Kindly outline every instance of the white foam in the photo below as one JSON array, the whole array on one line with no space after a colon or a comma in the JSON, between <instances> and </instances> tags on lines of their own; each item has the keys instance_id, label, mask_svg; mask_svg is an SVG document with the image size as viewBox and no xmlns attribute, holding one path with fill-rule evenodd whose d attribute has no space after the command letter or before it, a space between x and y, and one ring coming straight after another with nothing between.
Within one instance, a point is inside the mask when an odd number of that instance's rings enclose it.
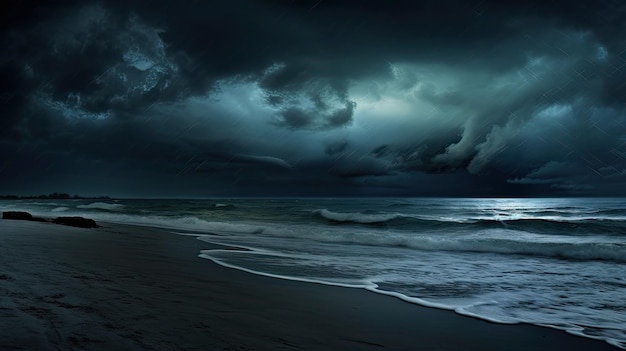
<instances>
[{"instance_id":1,"label":"white foam","mask_svg":"<svg viewBox=\"0 0 626 351\"><path fill-rule=\"evenodd\" d=\"M234 255L249 255L283 257L302 260L306 266L310 263L308 254L288 254L275 250L263 249L245 245L224 243L219 237L202 235L196 235L198 239L218 245L228 246L230 249L222 249L202 250L198 257L210 260L222 266L268 277L327 285L366 289L373 292L398 298L404 301L424 306L454 311L459 314L489 321L494 323L507 324L529 323L562 330L572 334L605 341L617 347L624 348L624 344L620 340L623 335L612 335L610 327L607 331L597 335L587 333L585 327L567 321L579 321L580 317L585 315L585 311L558 311L559 315L543 315L545 309L541 308L536 312L530 310L518 315L508 310L517 302L516 294L504 292L492 294L481 294L474 298L460 298L450 299L442 298L434 300L415 297L396 291L385 290L378 285L384 281L379 278L346 279L327 277L303 276L296 276L264 271L242 266L228 261L228 257ZM620 328L622 317L616 316L614 322L604 321L602 323L614 324L616 333L621 333ZM446 265L458 266L455 262L446 260ZM546 296L547 300L538 303L550 303L550 296ZM324 261L338 259L328 257ZM302 268L299 272L306 272L306 267ZM537 296L532 295L536 301Z\"/></svg>"},{"instance_id":2,"label":"white foam","mask_svg":"<svg viewBox=\"0 0 626 351\"><path fill-rule=\"evenodd\" d=\"M406 295L398 292L382 290L376 282L372 279L333 279L317 277L300 277L270 273L252 269L228 263L221 259L215 257L215 253L262 255L268 255L280 257L297 257L293 255L289 255L273 251L256 248L250 246L234 245L216 241L206 235L174 233L180 235L196 236L197 239L217 245L231 247L227 250L219 249L202 250L198 257L210 260L215 263L225 267L263 276L288 280L334 286L354 288L360 288L380 294L395 297L407 302L427 307L435 308L454 311L460 314L490 321L491 322L505 324L516 324L522 322L521 320L502 319L491 317L469 312L467 309L474 306L489 303L487 302L474 302L467 304L450 304L430 301Z\"/></svg>"},{"instance_id":3,"label":"white foam","mask_svg":"<svg viewBox=\"0 0 626 351\"><path fill-rule=\"evenodd\" d=\"M368 280L354 279L336 279L332 280L327 278L303 277L298 277L276 274L265 272L230 264L214 256L215 253L223 253L230 254L234 253L256 255L267 255L279 257L294 257L294 256L274 251L239 245L234 245L215 241L204 235L196 235L197 239L214 244L231 248L227 250L221 249L202 250L198 257L210 260L222 266L239 270L254 274L275 278L297 281L328 285L357 288L371 288L376 287L376 284Z\"/></svg>"},{"instance_id":4,"label":"white foam","mask_svg":"<svg viewBox=\"0 0 626 351\"><path fill-rule=\"evenodd\" d=\"M111 211L115 210L119 210L125 207L125 205L121 204L113 203L96 202L85 205L80 205L76 206L77 208L86 209L98 209L111 210Z\"/></svg>"},{"instance_id":5,"label":"white foam","mask_svg":"<svg viewBox=\"0 0 626 351\"><path fill-rule=\"evenodd\" d=\"M194 231L205 233L213 233L225 235L234 234L246 234L261 233L265 231L268 227L258 224L208 221L194 216L178 217L157 216L153 215L146 216L134 215L129 215L117 213L109 213L101 212L97 213L89 214L90 218L97 220L123 224L127 224L144 225L166 229L176 229Z\"/></svg>"},{"instance_id":6,"label":"white foam","mask_svg":"<svg viewBox=\"0 0 626 351\"><path fill-rule=\"evenodd\" d=\"M228 263L211 255L211 254L223 252L230 254L235 252L240 253L263 255L273 254L251 247L230 245L210 240L206 240L203 236L198 236L197 238L214 244L236 248L244 249L247 251L235 250L224 250L220 249L202 250L198 257L210 260L215 263L225 267L263 276L288 280L334 286L365 289L372 292L397 298L407 302L427 307L435 308L453 311L459 314L489 321L494 323L507 324L517 324L524 321L519 320L501 319L468 312L466 307L471 307L488 302L479 302L467 305L460 306L434 302L414 297L408 296L398 292L382 290L373 280L365 279L342 279L333 280L328 278L300 277L276 274L255 270Z\"/></svg>"},{"instance_id":7,"label":"white foam","mask_svg":"<svg viewBox=\"0 0 626 351\"><path fill-rule=\"evenodd\" d=\"M339 226L325 226L301 224L283 225L258 222L231 222L209 221L194 216L182 217L150 216L129 215L118 213L99 212L89 214L90 219L127 224L147 225L169 229L177 229L223 235L253 234L273 237L302 239L328 243L348 243L364 245L408 248L431 251L451 251L531 255L586 260L609 260L619 262L626 262L626 248L619 237L603 236L584 237L538 234L506 229L492 229L473 231L466 233L453 233L433 231L399 231L363 228L343 228Z\"/></svg>"},{"instance_id":8,"label":"white foam","mask_svg":"<svg viewBox=\"0 0 626 351\"><path fill-rule=\"evenodd\" d=\"M69 208L67 207L57 207L53 209L50 211L55 213L57 212L61 212L69 210Z\"/></svg>"},{"instance_id":9,"label":"white foam","mask_svg":"<svg viewBox=\"0 0 626 351\"><path fill-rule=\"evenodd\" d=\"M393 219L400 218L406 216L399 214L395 213L389 214L375 214L353 213L346 213L336 212L330 211L326 209L318 209L313 212L323 217L330 220L340 222L352 222L366 224L385 222Z\"/></svg>"}]
</instances>

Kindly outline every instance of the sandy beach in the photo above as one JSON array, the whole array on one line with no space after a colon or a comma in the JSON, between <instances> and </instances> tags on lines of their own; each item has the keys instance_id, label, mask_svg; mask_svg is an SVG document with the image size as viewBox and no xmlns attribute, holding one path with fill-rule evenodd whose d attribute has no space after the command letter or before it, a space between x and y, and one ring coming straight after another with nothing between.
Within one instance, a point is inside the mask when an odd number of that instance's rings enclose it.
<instances>
[{"instance_id":1,"label":"sandy beach","mask_svg":"<svg viewBox=\"0 0 626 351\"><path fill-rule=\"evenodd\" d=\"M197 257L201 250L212 248L209 244L191 237L175 235L160 229L103 223L98 229L82 229L47 223L0 220L0 350L382 350L618 350L605 342L571 335L562 331L528 325L501 325L458 315L452 312L413 305L395 298L362 290L275 279L226 268Z\"/></svg>"}]
</instances>

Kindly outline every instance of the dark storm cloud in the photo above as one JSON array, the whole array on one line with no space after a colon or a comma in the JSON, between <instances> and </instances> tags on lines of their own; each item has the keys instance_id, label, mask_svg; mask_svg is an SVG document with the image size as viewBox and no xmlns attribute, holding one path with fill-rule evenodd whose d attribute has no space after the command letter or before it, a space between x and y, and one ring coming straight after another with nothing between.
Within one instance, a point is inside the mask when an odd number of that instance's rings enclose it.
<instances>
[{"instance_id":1,"label":"dark storm cloud","mask_svg":"<svg viewBox=\"0 0 626 351\"><path fill-rule=\"evenodd\" d=\"M255 194L269 192L318 194L317 187L328 193L357 194L380 189L395 194L445 188L416 181L445 182L453 174L461 190L463 183L476 189L476 194L520 193L563 192L608 194L624 185L626 125L626 51L624 47L626 8L622 1L526 2L444 1L296 1L162 2L131 0L127 1L24 1L2 7L0 70L1 156L0 175L10 178L42 168L56 174L117 174L119 179L156 175L153 187L185 178L189 188L199 184L224 184L222 191Z\"/></svg>"},{"instance_id":2,"label":"dark storm cloud","mask_svg":"<svg viewBox=\"0 0 626 351\"><path fill-rule=\"evenodd\" d=\"M338 165L329 172L332 174L341 177L353 178L369 176L384 176L392 174L387 164L377 159L369 157L361 157L356 160L342 163Z\"/></svg>"},{"instance_id":3,"label":"dark storm cloud","mask_svg":"<svg viewBox=\"0 0 626 351\"><path fill-rule=\"evenodd\" d=\"M248 155L244 155L236 154L232 156L231 160L236 162L251 163L255 163L267 165L271 165L275 166L289 169L293 167L286 161L276 157L268 156Z\"/></svg>"},{"instance_id":4,"label":"dark storm cloud","mask_svg":"<svg viewBox=\"0 0 626 351\"><path fill-rule=\"evenodd\" d=\"M586 169L581 169L580 165L569 162L559 162L551 161L527 174L525 177L521 178L510 179L509 182L516 184L549 184L555 186L559 186L563 184L563 182L574 175L586 174Z\"/></svg>"},{"instance_id":5,"label":"dark storm cloud","mask_svg":"<svg viewBox=\"0 0 626 351\"><path fill-rule=\"evenodd\" d=\"M623 106L605 103L604 87L611 74L612 68L604 47L589 33L562 33L549 26L541 30L543 43L561 53L547 53L540 47L530 57L526 64L495 76L483 75L478 77L469 75L454 87L443 90L424 85L418 91L419 98L441 108L449 108L442 115L456 114L464 121L457 126L460 132L455 136L455 126L451 124L447 131L424 137L416 144L404 142L376 150L374 154L382 158L393 158L399 168L430 172L467 170L471 173L483 174L506 168L513 174L525 173L550 162L574 162L585 173L584 177L574 173L561 182L551 182L554 189L572 190L593 189L588 183L606 183L605 176L599 169L624 169L624 159L611 151L621 144L625 131ZM536 182L513 182L517 184L540 184Z\"/></svg>"},{"instance_id":6,"label":"dark storm cloud","mask_svg":"<svg viewBox=\"0 0 626 351\"><path fill-rule=\"evenodd\" d=\"M268 95L268 100L272 106L279 108L280 112L275 124L295 129L331 129L351 123L356 104L348 98L348 85L345 79L336 78L332 76L333 71L328 73L325 65L300 63L296 65L278 65L274 67L260 80L259 85Z\"/></svg>"},{"instance_id":7,"label":"dark storm cloud","mask_svg":"<svg viewBox=\"0 0 626 351\"><path fill-rule=\"evenodd\" d=\"M348 146L348 142L344 140L340 141L336 141L328 143L325 146L325 153L328 155L332 156L344 152Z\"/></svg>"}]
</instances>

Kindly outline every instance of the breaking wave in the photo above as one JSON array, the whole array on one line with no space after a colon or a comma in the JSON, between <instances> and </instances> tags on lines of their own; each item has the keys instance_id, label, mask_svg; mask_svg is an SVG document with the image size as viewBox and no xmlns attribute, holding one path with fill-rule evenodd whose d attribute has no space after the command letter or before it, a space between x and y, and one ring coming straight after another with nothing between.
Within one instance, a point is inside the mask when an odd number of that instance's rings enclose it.
<instances>
[{"instance_id":1,"label":"breaking wave","mask_svg":"<svg viewBox=\"0 0 626 351\"><path fill-rule=\"evenodd\" d=\"M77 208L84 209L96 209L112 211L120 210L124 208L125 207L123 204L111 203L98 202L94 202L86 205L80 205L76 206Z\"/></svg>"},{"instance_id":2,"label":"breaking wave","mask_svg":"<svg viewBox=\"0 0 626 351\"><path fill-rule=\"evenodd\" d=\"M458 232L452 234L432 231L418 232L367 230L367 228L356 230L352 228L346 230L340 227L322 227L318 225L286 225L255 223L241 223L209 221L195 217L172 218L156 216L110 216L102 214L97 218L106 221L154 226L169 229L175 229L220 236L234 236L247 235L312 240L317 242L350 244L374 246L397 247L433 251L477 252L484 253L507 254L548 257L559 259L588 260L600 260L626 262L626 246L617 238L606 236L600 241L597 237L587 240L583 237L572 237L538 234L506 229L485 229L464 234Z\"/></svg>"},{"instance_id":3,"label":"breaking wave","mask_svg":"<svg viewBox=\"0 0 626 351\"><path fill-rule=\"evenodd\" d=\"M626 218L617 217L585 216L561 217L552 216L540 217L533 216L519 217L511 217L479 216L462 218L415 216L396 213L387 213L335 212L324 209L313 210L314 217L324 220L327 224L359 224L379 226L383 225L394 229L420 231L418 230L439 229L453 230L466 229L471 230L501 228L543 233L547 232L555 234L561 233L570 234L583 234L622 233L626 232Z\"/></svg>"},{"instance_id":4,"label":"breaking wave","mask_svg":"<svg viewBox=\"0 0 626 351\"><path fill-rule=\"evenodd\" d=\"M383 223L399 218L406 217L400 214L375 214L353 213L343 213L330 211L326 209L320 209L312 211L314 214L333 222L348 222L366 224L374 224Z\"/></svg>"}]
</instances>

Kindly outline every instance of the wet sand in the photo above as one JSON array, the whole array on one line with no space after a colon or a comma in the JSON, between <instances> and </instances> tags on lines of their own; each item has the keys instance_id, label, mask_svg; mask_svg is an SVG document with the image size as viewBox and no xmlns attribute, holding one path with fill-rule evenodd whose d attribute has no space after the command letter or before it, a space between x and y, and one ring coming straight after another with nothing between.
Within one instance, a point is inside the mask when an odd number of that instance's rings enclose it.
<instances>
[{"instance_id":1,"label":"wet sand","mask_svg":"<svg viewBox=\"0 0 626 351\"><path fill-rule=\"evenodd\" d=\"M423 307L364 290L274 279L223 267L196 256L204 249L211 249L211 245L191 237L175 235L159 229L104 223L98 229L82 229L52 224L0 219L0 350L416 350L619 350L605 342L574 336L558 330L527 325L501 325L458 315L452 312Z\"/></svg>"}]
</instances>

